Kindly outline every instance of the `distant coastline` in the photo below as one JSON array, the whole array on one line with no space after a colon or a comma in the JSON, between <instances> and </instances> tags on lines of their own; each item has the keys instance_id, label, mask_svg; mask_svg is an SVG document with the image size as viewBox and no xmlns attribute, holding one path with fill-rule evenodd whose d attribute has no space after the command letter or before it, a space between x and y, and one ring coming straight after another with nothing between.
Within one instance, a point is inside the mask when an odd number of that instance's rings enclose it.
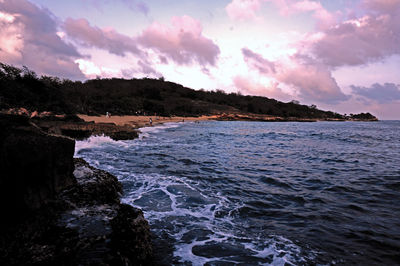
<instances>
[{"instance_id":1,"label":"distant coastline","mask_svg":"<svg viewBox=\"0 0 400 266\"><path fill-rule=\"evenodd\" d=\"M265 122L307 122L330 121L342 122L347 121L363 121L367 122L374 121L378 121L375 117L338 119L339 118L325 118L321 119L313 118L281 117L265 115L247 114L226 114L194 116L149 116L138 115L106 116L91 116L82 114L76 115L55 115L49 112L42 113L34 112L30 112L24 108L18 108L20 109L2 110L0 113L11 115L22 116L28 118L37 126L47 133L66 136L78 140L88 139L91 136L101 135L108 136L114 140L123 140L134 139L138 137L139 129L143 127L154 126L165 123L194 122L213 120L216 121L242 121Z\"/></svg>"}]
</instances>

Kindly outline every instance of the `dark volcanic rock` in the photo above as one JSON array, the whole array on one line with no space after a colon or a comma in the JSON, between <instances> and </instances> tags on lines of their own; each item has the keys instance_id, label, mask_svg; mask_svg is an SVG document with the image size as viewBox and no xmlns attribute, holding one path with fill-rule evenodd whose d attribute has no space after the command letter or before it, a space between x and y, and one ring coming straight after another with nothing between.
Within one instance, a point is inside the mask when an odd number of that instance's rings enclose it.
<instances>
[{"instance_id":1,"label":"dark volcanic rock","mask_svg":"<svg viewBox=\"0 0 400 266\"><path fill-rule=\"evenodd\" d=\"M131 261L134 265L138 265L144 262L150 262L149 258L152 256L152 249L148 223L144 218L142 211L129 205L122 204L119 208L117 215L111 222L112 230L110 246L114 252L117 252L118 256L115 256L112 264L123 264L124 261ZM136 254L138 256L132 259L132 254Z\"/></svg>"},{"instance_id":2,"label":"dark volcanic rock","mask_svg":"<svg viewBox=\"0 0 400 266\"><path fill-rule=\"evenodd\" d=\"M78 183L78 185L66 190L62 193L62 197L68 198L69 201L78 206L92 204L117 204L121 201L119 199L122 192L122 185L118 181L116 177L105 171L100 170L90 166L87 162L79 158L74 158L75 166L74 175Z\"/></svg>"},{"instance_id":3,"label":"dark volcanic rock","mask_svg":"<svg viewBox=\"0 0 400 266\"><path fill-rule=\"evenodd\" d=\"M19 210L16 216L8 215L4 218L18 218L27 212L40 208L44 204L55 197L56 194L67 187L75 184L75 179L72 174L74 167L73 163L74 145L74 140L67 138L48 135L35 126L31 124L27 118L21 116L7 115L0 114L0 167L1 171L0 186L0 206L4 213L10 211Z\"/></svg>"},{"instance_id":4,"label":"dark volcanic rock","mask_svg":"<svg viewBox=\"0 0 400 266\"><path fill-rule=\"evenodd\" d=\"M63 119L55 117L51 119L49 118L36 118L32 121L43 130L49 133L54 134L67 136L75 139L80 140L85 139L93 135L103 135L108 136L114 140L125 140L134 139L138 137L138 131L133 127L129 125L120 126L113 123L98 123L88 122L77 120L80 117L73 119L73 116L69 119L66 118L71 116L67 116Z\"/></svg>"},{"instance_id":5,"label":"dark volcanic rock","mask_svg":"<svg viewBox=\"0 0 400 266\"><path fill-rule=\"evenodd\" d=\"M140 265L151 264L152 250L149 225L143 216L142 211L129 205L121 204L119 199L122 188L116 177L106 172L92 167L82 159L73 159L74 141L67 138L47 135L34 125L25 117L11 116L0 116L1 136L0 154L1 172L1 204L4 214L0 231L0 265Z\"/></svg>"}]
</instances>

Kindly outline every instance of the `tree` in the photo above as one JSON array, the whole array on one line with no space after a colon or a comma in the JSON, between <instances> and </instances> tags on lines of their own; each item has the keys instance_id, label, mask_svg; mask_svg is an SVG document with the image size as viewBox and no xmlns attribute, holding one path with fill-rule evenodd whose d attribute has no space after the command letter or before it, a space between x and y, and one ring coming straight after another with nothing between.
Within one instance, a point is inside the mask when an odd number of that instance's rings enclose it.
<instances>
[{"instance_id":1,"label":"tree","mask_svg":"<svg viewBox=\"0 0 400 266\"><path fill-rule=\"evenodd\" d=\"M29 67L23 66L22 69L23 77L26 79L37 79L37 77L36 73L28 68Z\"/></svg>"},{"instance_id":2,"label":"tree","mask_svg":"<svg viewBox=\"0 0 400 266\"><path fill-rule=\"evenodd\" d=\"M2 76L6 78L14 80L20 78L21 76L22 70L11 65L3 64L5 63L0 63L0 67L1 67L0 71L1 71L3 75Z\"/></svg>"},{"instance_id":3,"label":"tree","mask_svg":"<svg viewBox=\"0 0 400 266\"><path fill-rule=\"evenodd\" d=\"M301 103L297 100L292 100L290 103L299 105Z\"/></svg>"}]
</instances>

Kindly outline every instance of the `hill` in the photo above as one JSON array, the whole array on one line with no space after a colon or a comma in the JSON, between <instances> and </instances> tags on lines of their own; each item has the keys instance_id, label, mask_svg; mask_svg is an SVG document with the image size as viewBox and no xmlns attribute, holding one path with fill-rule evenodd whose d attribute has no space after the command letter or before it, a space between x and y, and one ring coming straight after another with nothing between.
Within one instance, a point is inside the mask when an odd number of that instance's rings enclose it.
<instances>
[{"instance_id":1,"label":"hill","mask_svg":"<svg viewBox=\"0 0 400 266\"><path fill-rule=\"evenodd\" d=\"M269 98L257 96L245 96L235 93L228 94L221 90L211 91L197 91L172 82L168 82L163 79L151 79L147 78L130 80L117 78L88 80L84 82L67 80L61 80L56 77L43 76L39 77L32 71L25 67L21 69L8 65L0 63L0 109L18 108L23 107L30 111L50 111L57 114L77 114L99 115L108 112L117 115L133 115L140 114L169 116L173 115L186 116L193 116L217 114L250 114L268 115L286 118L319 119L336 119L343 120L347 118L343 115L329 111L320 110L313 106L302 105L295 101L285 103ZM365 114L369 117L373 115Z\"/></svg>"}]
</instances>

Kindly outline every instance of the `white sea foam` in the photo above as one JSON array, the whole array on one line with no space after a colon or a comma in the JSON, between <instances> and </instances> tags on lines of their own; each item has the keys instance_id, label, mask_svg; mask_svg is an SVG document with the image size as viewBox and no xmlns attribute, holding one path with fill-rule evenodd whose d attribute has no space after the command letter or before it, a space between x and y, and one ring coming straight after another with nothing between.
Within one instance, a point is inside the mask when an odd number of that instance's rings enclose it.
<instances>
[{"instance_id":1,"label":"white sea foam","mask_svg":"<svg viewBox=\"0 0 400 266\"><path fill-rule=\"evenodd\" d=\"M301 249L289 240L281 237L257 237L253 238L236 233L240 230L235 222L230 210L240 208L242 204L234 203L220 193L203 193L198 187L195 181L173 176L165 176L158 174L132 174L120 179L123 183L138 183L142 185L135 190L127 191L122 199L124 203L131 204L142 208L146 217L151 223L155 221L167 221L166 228L171 226L175 229L168 231L171 236L176 239L174 257L182 263L189 262L193 265L202 265L220 258L208 258L196 255L192 251L193 247L198 246L221 244L226 244L236 246L241 246L255 257L262 259L272 258L272 265L284 265L295 261L299 262ZM184 240L183 236L196 228L202 228L209 231L203 239ZM156 192L161 193L169 199L167 205L160 204L155 206L153 201L167 201L163 199L152 198ZM192 195L202 199L205 203L192 206L186 202ZM235 263L235 258L227 256L221 258L224 262ZM163 228L153 228L155 232L166 230ZM277 243L283 244L285 250L279 249ZM216 215L220 211L225 212L227 215Z\"/></svg>"},{"instance_id":2,"label":"white sea foam","mask_svg":"<svg viewBox=\"0 0 400 266\"><path fill-rule=\"evenodd\" d=\"M89 138L85 140L80 141L76 141L75 146L75 156L77 156L80 150L86 149L90 149L96 147L109 143L116 143L116 141L112 140L110 137L106 136L102 135L104 136L92 136Z\"/></svg>"},{"instance_id":3,"label":"white sea foam","mask_svg":"<svg viewBox=\"0 0 400 266\"><path fill-rule=\"evenodd\" d=\"M150 136L151 134L161 132L159 131L165 130L170 128L174 128L178 127L183 124L182 123L170 122L168 123L160 124L156 126L146 127L140 128L139 131L140 131L139 138L140 139L146 138Z\"/></svg>"},{"instance_id":4,"label":"white sea foam","mask_svg":"<svg viewBox=\"0 0 400 266\"><path fill-rule=\"evenodd\" d=\"M107 136L102 135L100 136L92 136L85 140L80 141L76 141L75 148L75 156L77 156L80 150L89 149L102 146L108 144L118 145L119 147L126 148L136 143L136 140L118 141L113 140ZM182 123L176 123L172 122L170 123L166 123L151 127L146 127L140 128L139 140L146 138L153 134L170 128L174 128L178 127L182 125Z\"/></svg>"}]
</instances>

